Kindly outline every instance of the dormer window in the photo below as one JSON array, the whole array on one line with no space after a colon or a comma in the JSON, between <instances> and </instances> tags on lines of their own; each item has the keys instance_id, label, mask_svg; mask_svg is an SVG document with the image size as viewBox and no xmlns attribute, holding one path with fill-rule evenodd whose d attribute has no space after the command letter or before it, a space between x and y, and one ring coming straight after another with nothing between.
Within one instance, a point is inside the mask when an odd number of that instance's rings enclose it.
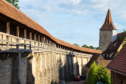
<instances>
[{"instance_id":1,"label":"dormer window","mask_svg":"<svg viewBox=\"0 0 126 84\"><path fill-rule=\"evenodd\" d=\"M110 55L110 59L112 57L114 52L113 51Z\"/></svg>"},{"instance_id":2,"label":"dormer window","mask_svg":"<svg viewBox=\"0 0 126 84\"><path fill-rule=\"evenodd\" d=\"M117 42L114 44L114 48L116 46Z\"/></svg>"}]
</instances>

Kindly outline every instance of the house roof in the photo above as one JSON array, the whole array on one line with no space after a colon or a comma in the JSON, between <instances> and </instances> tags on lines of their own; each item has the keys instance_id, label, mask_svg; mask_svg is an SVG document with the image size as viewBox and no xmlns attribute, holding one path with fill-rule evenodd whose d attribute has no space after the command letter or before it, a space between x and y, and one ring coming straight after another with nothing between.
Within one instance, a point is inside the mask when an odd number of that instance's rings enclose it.
<instances>
[{"instance_id":1,"label":"house roof","mask_svg":"<svg viewBox=\"0 0 126 84\"><path fill-rule=\"evenodd\" d=\"M117 39L115 41L111 42L107 48L102 54L104 58L109 60L113 59L113 57L117 52L117 51L122 43L123 41L120 40L120 36L126 36L126 35L123 31L122 33L118 33L117 35Z\"/></svg>"},{"instance_id":2,"label":"house roof","mask_svg":"<svg viewBox=\"0 0 126 84\"><path fill-rule=\"evenodd\" d=\"M109 8L108 10L105 21L101 28L99 29L102 30L116 30L116 29L113 23L110 10Z\"/></svg>"},{"instance_id":3,"label":"house roof","mask_svg":"<svg viewBox=\"0 0 126 84\"><path fill-rule=\"evenodd\" d=\"M10 4L4 0L0 0L0 14L2 14L8 17L9 18L10 18L22 24L23 24L28 27L34 30L43 34L47 36L58 44L71 48L75 49L76 50L82 51L90 53L102 53L102 51L101 50L97 50L85 48L80 47L76 46L73 45L58 39L54 37L40 25L36 22L30 18L22 12Z\"/></svg>"},{"instance_id":4,"label":"house roof","mask_svg":"<svg viewBox=\"0 0 126 84\"><path fill-rule=\"evenodd\" d=\"M117 55L107 66L107 68L121 73L126 74L126 45L124 45L124 47L122 49Z\"/></svg>"},{"instance_id":5,"label":"house roof","mask_svg":"<svg viewBox=\"0 0 126 84\"><path fill-rule=\"evenodd\" d=\"M110 43L108 47L102 54L105 59L107 59L111 60L115 54L116 54L118 49L122 42L118 37L115 41Z\"/></svg>"},{"instance_id":6,"label":"house roof","mask_svg":"<svg viewBox=\"0 0 126 84\"><path fill-rule=\"evenodd\" d=\"M89 68L90 68L91 64L95 61L97 60L100 55L101 54L98 54L94 53L92 57L89 62L88 62L86 66Z\"/></svg>"}]
</instances>

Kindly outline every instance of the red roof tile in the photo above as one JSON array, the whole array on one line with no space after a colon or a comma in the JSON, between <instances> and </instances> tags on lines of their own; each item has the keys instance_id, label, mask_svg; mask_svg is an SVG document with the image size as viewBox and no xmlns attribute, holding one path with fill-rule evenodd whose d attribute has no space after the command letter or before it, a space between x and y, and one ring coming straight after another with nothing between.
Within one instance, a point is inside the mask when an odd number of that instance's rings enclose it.
<instances>
[{"instance_id":1,"label":"red roof tile","mask_svg":"<svg viewBox=\"0 0 126 84\"><path fill-rule=\"evenodd\" d=\"M126 45L124 45L124 47L122 49L117 55L107 66L107 68L111 69L115 71L120 72L126 74Z\"/></svg>"},{"instance_id":2,"label":"red roof tile","mask_svg":"<svg viewBox=\"0 0 126 84\"><path fill-rule=\"evenodd\" d=\"M57 39L54 37L48 32L40 25L33 20L27 16L22 12L10 4L4 0L0 0L0 13L12 19L16 20L16 21L21 23L32 29L33 29L49 37L58 44L71 48L73 48L73 49L82 51L90 53L102 53L102 51L101 50L97 50L85 48L80 47L76 46L73 45L58 39Z\"/></svg>"},{"instance_id":3,"label":"red roof tile","mask_svg":"<svg viewBox=\"0 0 126 84\"><path fill-rule=\"evenodd\" d=\"M116 30L116 29L113 23L111 15L110 9L108 9L107 15L104 23L100 29L101 30Z\"/></svg>"}]
</instances>

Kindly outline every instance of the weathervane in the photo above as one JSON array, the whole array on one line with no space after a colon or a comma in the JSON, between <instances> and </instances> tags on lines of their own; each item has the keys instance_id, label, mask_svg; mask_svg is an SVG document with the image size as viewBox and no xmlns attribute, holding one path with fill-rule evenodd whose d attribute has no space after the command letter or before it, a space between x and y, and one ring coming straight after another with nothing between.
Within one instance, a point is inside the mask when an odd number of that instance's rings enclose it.
<instances>
[{"instance_id":1,"label":"weathervane","mask_svg":"<svg viewBox=\"0 0 126 84\"><path fill-rule=\"evenodd\" d=\"M110 10L110 6L109 4L109 8Z\"/></svg>"}]
</instances>

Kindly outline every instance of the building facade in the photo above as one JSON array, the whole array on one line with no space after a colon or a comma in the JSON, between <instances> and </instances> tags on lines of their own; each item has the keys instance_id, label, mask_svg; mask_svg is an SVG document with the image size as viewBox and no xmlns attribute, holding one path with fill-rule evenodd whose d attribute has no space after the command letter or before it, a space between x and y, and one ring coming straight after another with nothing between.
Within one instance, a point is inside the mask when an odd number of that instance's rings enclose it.
<instances>
[{"instance_id":1,"label":"building facade","mask_svg":"<svg viewBox=\"0 0 126 84\"><path fill-rule=\"evenodd\" d=\"M91 58L93 53L99 53L99 54L103 51L99 50L96 50L79 47L70 44L54 37L41 26L23 13L8 3L4 0L0 0L0 84L46 84L57 83L61 80L68 80L72 79L72 75L85 75L86 68L84 68L84 67L90 59Z\"/></svg>"},{"instance_id":2,"label":"building facade","mask_svg":"<svg viewBox=\"0 0 126 84\"><path fill-rule=\"evenodd\" d=\"M126 50L126 43L117 55L107 66L108 69L111 70L111 84L126 84L126 66L125 68L126 64L126 60L125 62L126 56L125 57L126 51L125 53Z\"/></svg>"}]
</instances>

